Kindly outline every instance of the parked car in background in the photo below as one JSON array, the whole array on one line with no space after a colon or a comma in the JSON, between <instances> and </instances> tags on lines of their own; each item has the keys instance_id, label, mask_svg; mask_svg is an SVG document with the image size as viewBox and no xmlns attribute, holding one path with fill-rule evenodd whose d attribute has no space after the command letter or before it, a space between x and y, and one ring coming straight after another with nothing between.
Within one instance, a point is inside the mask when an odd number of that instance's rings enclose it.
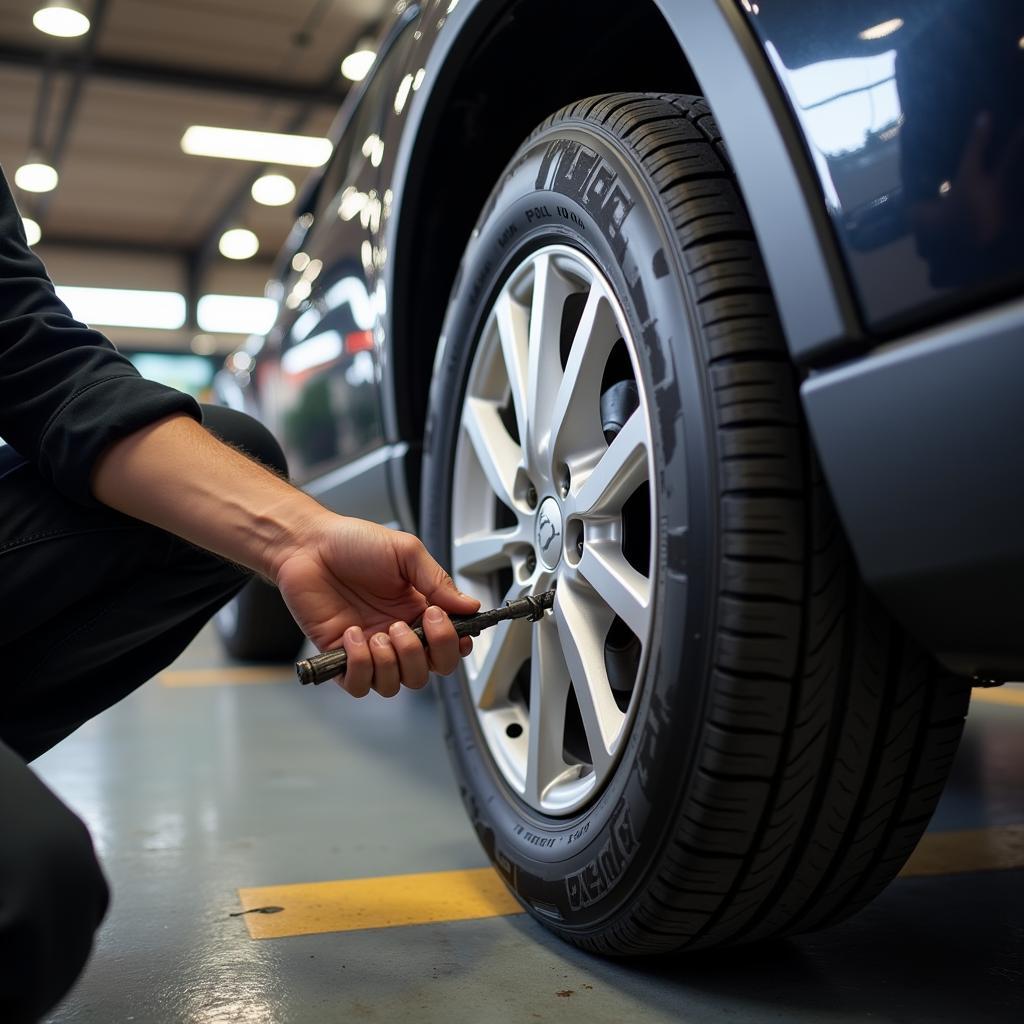
<instances>
[{"instance_id":1,"label":"parked car in background","mask_svg":"<svg viewBox=\"0 0 1024 1024\"><path fill-rule=\"evenodd\" d=\"M592 950L622 954L711 947L830 925L862 907L896 875L928 823L956 751L972 681L1000 681L1024 670L1024 535L1018 526L1024 494L1024 244L1024 11L1018 3L903 0L842 5L792 0L608 0L427 0L397 5L371 74L337 119L334 156L305 198L277 274L278 323L229 362L221 392L258 415L284 444L296 481L330 507L418 532L463 588L487 605L556 587L555 610L538 624L509 622L480 637L457 685L439 688L451 755L467 811L489 857L528 911L562 937ZM225 636L266 635L254 610L237 605Z\"/></svg>"}]
</instances>

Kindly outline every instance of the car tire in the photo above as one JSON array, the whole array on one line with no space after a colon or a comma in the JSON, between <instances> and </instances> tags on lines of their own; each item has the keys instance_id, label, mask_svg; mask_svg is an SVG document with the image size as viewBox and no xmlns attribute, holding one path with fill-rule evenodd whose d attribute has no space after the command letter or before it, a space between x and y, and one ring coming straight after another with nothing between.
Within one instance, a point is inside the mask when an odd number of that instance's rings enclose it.
<instances>
[{"instance_id":1,"label":"car tire","mask_svg":"<svg viewBox=\"0 0 1024 1024\"><path fill-rule=\"evenodd\" d=\"M594 952L632 954L703 948L775 936L834 923L863 906L897 874L921 836L943 787L961 732L969 691L965 682L944 673L875 602L860 580L817 464L800 408L798 388L749 220L710 110L700 97L617 93L576 102L543 122L509 163L472 233L450 301L435 367L426 432L422 521L425 540L463 588L484 600L557 586L554 612L525 634L482 634L456 685L439 684L448 745L464 803L483 847L523 906L558 935ZM639 395L648 455L646 502L652 508L648 574L624 564L643 516L582 519L573 567L570 526L602 485L596 414L610 454L632 410L614 411L631 389ZM584 291L609 290L623 344L631 334L630 363L573 355L587 336L564 302L557 328L545 296L572 294L575 273ZM641 650L637 678L614 701L627 706L611 757L602 719L612 672L612 632L624 621ZM562 517L563 559L551 572L539 560L546 533L529 537L530 518L551 499L549 518ZM529 415L551 418L544 480L523 469L546 428L517 420L513 380ZM560 511L557 450L577 437L587 457L565 450L569 495ZM615 615L604 642L603 594ZM557 390L574 374L572 403ZM646 619L629 603L646 594ZM600 407L594 412L593 381L600 376ZM512 442L523 461L512 475ZM594 625L573 604L593 610Z\"/></svg>"},{"instance_id":2,"label":"car tire","mask_svg":"<svg viewBox=\"0 0 1024 1024\"><path fill-rule=\"evenodd\" d=\"M241 591L218 611L214 618L215 629L227 653L238 660L266 662L287 662L295 660L305 639L302 631L295 622L277 588L258 577L254 577L245 584Z\"/></svg>"}]
</instances>

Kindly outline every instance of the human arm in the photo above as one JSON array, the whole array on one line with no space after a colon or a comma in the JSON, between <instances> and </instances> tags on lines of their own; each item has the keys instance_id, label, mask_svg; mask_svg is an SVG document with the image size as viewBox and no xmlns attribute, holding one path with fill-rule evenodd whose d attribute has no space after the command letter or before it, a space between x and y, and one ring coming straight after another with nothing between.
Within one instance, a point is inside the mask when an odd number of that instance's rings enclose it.
<instances>
[{"instance_id":1,"label":"human arm","mask_svg":"<svg viewBox=\"0 0 1024 1024\"><path fill-rule=\"evenodd\" d=\"M473 612L479 603L459 594L416 538L331 513L265 469L213 438L199 423L201 410L191 397L142 377L102 334L75 320L57 296L43 265L27 243L13 196L0 172L0 435L55 488L79 504L103 503L168 530L265 575L279 585L300 626L324 650L344 644L350 655L344 688L360 696L372 685L387 696L397 691L399 675L414 686L425 681L428 663L441 673L453 670L460 649L449 619L423 621L430 643L427 653L404 624L426 610L429 601L450 613Z\"/></svg>"},{"instance_id":2,"label":"human arm","mask_svg":"<svg viewBox=\"0 0 1024 1024\"><path fill-rule=\"evenodd\" d=\"M447 614L468 614L478 609L479 602L460 593L417 538L360 520L335 515L273 473L218 440L187 416L176 415L157 421L115 442L97 461L90 485L97 500L261 573L277 585L296 620L321 651L344 645L349 659L343 688L360 697L372 687L388 697L399 691L399 679L416 687L426 682L428 666L443 674L454 670L460 653L467 654L472 644L459 641ZM426 652L406 623L422 615L429 646ZM433 618L431 605L447 613Z\"/></svg>"},{"instance_id":3,"label":"human arm","mask_svg":"<svg viewBox=\"0 0 1024 1024\"><path fill-rule=\"evenodd\" d=\"M58 297L42 264L26 241L19 212L5 179L0 172L0 435L49 482L67 497L84 504L94 503L88 480L96 458L113 441L163 416L178 413L200 420L200 408L190 396L143 378L103 335L76 321Z\"/></svg>"}]
</instances>

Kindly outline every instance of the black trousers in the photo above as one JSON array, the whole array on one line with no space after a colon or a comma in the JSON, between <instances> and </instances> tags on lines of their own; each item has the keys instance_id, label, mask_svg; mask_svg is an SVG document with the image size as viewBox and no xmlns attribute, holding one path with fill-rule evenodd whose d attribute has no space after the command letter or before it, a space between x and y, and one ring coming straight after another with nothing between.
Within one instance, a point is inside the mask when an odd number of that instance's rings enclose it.
<instances>
[{"instance_id":1,"label":"black trousers","mask_svg":"<svg viewBox=\"0 0 1024 1024\"><path fill-rule=\"evenodd\" d=\"M38 476L32 466L23 466L0 480L0 1022L36 1021L67 992L86 962L110 895L85 826L26 765L95 715L122 699L176 658L206 622L249 578L246 572L167 533L106 508L88 508L68 501ZM251 418L224 408L203 406L205 427L285 475L287 471L282 451L268 431Z\"/></svg>"}]
</instances>

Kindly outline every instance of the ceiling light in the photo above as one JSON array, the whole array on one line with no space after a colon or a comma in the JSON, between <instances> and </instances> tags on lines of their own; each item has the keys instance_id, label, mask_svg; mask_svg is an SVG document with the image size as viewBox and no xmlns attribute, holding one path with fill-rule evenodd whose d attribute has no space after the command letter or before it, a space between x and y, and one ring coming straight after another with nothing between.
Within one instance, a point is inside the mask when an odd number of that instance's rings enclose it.
<instances>
[{"instance_id":1,"label":"ceiling light","mask_svg":"<svg viewBox=\"0 0 1024 1024\"><path fill-rule=\"evenodd\" d=\"M69 38L83 35L89 31L90 20L77 5L69 0L53 0L33 13L33 24L39 31L53 36Z\"/></svg>"},{"instance_id":2,"label":"ceiling light","mask_svg":"<svg viewBox=\"0 0 1024 1024\"><path fill-rule=\"evenodd\" d=\"M322 166L330 157L332 146L330 140L325 138L195 125L188 128L181 139L181 148L186 154L232 159L247 160L252 162L312 167Z\"/></svg>"},{"instance_id":3,"label":"ceiling light","mask_svg":"<svg viewBox=\"0 0 1024 1024\"><path fill-rule=\"evenodd\" d=\"M28 245L33 246L37 244L41 238L41 229L39 224L31 218L23 217L22 222Z\"/></svg>"},{"instance_id":4,"label":"ceiling light","mask_svg":"<svg viewBox=\"0 0 1024 1024\"><path fill-rule=\"evenodd\" d=\"M347 78L355 82L361 81L369 72L376 58L376 52L370 49L359 49L345 57L341 64L341 73Z\"/></svg>"},{"instance_id":5,"label":"ceiling light","mask_svg":"<svg viewBox=\"0 0 1024 1024\"><path fill-rule=\"evenodd\" d=\"M110 288L74 287L57 285L55 290L57 295L69 308L74 317L85 324L93 325L176 330L184 326L186 315L185 298L177 292L136 290Z\"/></svg>"},{"instance_id":6,"label":"ceiling light","mask_svg":"<svg viewBox=\"0 0 1024 1024\"><path fill-rule=\"evenodd\" d=\"M866 41L873 41L891 35L902 27L904 23L902 19L898 18L894 18L865 29L858 34L859 38Z\"/></svg>"},{"instance_id":7,"label":"ceiling light","mask_svg":"<svg viewBox=\"0 0 1024 1024\"><path fill-rule=\"evenodd\" d=\"M18 187L25 191L36 193L45 193L53 190L58 185L59 175L55 168L43 162L28 162L18 167L15 173L15 182Z\"/></svg>"},{"instance_id":8,"label":"ceiling light","mask_svg":"<svg viewBox=\"0 0 1024 1024\"><path fill-rule=\"evenodd\" d=\"M203 356L212 355L216 352L217 346L216 338L209 334L201 333L193 336L190 343L191 350L195 353Z\"/></svg>"},{"instance_id":9,"label":"ceiling light","mask_svg":"<svg viewBox=\"0 0 1024 1024\"><path fill-rule=\"evenodd\" d=\"M296 188L291 179L284 175L275 173L269 173L263 175L254 182L251 189L252 198L262 205L274 207L287 205L294 200L296 193Z\"/></svg>"},{"instance_id":10,"label":"ceiling light","mask_svg":"<svg viewBox=\"0 0 1024 1024\"><path fill-rule=\"evenodd\" d=\"M219 242L219 252L228 259L241 260L249 259L257 253L259 248L259 242L257 236L251 230L244 228L233 228L225 231L221 236Z\"/></svg>"},{"instance_id":11,"label":"ceiling light","mask_svg":"<svg viewBox=\"0 0 1024 1024\"><path fill-rule=\"evenodd\" d=\"M265 334L270 330L277 316L278 304L269 298L216 294L209 294L201 297L197 305L197 321L201 330L214 333Z\"/></svg>"}]
</instances>

